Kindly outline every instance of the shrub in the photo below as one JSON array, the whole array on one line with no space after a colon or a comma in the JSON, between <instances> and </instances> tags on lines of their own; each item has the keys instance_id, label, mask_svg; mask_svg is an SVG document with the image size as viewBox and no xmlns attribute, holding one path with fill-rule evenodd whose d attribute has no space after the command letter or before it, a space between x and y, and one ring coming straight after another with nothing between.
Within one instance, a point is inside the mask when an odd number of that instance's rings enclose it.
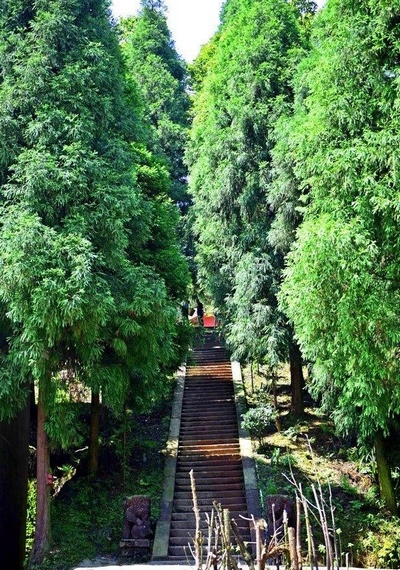
<instances>
[{"instance_id":1,"label":"shrub","mask_svg":"<svg viewBox=\"0 0 400 570\"><path fill-rule=\"evenodd\" d=\"M387 519L369 514L367 517L368 529L367 527L360 542L361 550L365 552L366 562L369 566L373 566L377 568L400 568L400 526L397 518L389 518Z\"/></svg>"},{"instance_id":2,"label":"shrub","mask_svg":"<svg viewBox=\"0 0 400 570\"><path fill-rule=\"evenodd\" d=\"M276 413L270 404L252 408L242 415L242 427L248 430L251 436L257 438L261 446L263 436L265 436L271 428L276 417Z\"/></svg>"}]
</instances>

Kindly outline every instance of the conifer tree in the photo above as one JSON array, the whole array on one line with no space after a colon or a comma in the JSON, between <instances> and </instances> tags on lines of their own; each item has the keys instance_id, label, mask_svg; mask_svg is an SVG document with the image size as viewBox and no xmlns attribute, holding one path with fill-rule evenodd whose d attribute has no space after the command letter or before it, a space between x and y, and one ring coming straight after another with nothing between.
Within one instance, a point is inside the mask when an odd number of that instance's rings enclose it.
<instances>
[{"instance_id":1,"label":"conifer tree","mask_svg":"<svg viewBox=\"0 0 400 570\"><path fill-rule=\"evenodd\" d=\"M142 0L138 17L123 19L120 24L121 43L129 75L137 82L143 98L144 114L151 128L150 145L155 155L164 159L173 182L170 192L174 201L181 203L187 201L186 188L187 169L183 161L184 150L187 140L189 121L188 111L190 102L187 90L187 71L185 63L176 51L165 15L166 9L164 1Z\"/></svg>"},{"instance_id":2,"label":"conifer tree","mask_svg":"<svg viewBox=\"0 0 400 570\"><path fill-rule=\"evenodd\" d=\"M265 361L274 369L283 358L288 358L291 333L277 302L283 259L282 253L271 245L269 238L273 216L269 197L272 167L271 151L274 141L274 126L279 115L292 98L291 73L305 45L296 7L286 2L230 0L223 5L221 26L205 66L205 75L196 81L200 89L196 96L194 125L188 155L190 167L190 186L194 196L195 227L199 242L198 253L199 277L225 319L227 340L234 350L235 356L243 361ZM295 393L301 395L301 365L291 369L300 373L292 379L300 389ZM302 397L296 400L295 413L302 414ZM292 357L300 354L290 351Z\"/></svg>"},{"instance_id":3,"label":"conifer tree","mask_svg":"<svg viewBox=\"0 0 400 570\"><path fill-rule=\"evenodd\" d=\"M381 496L391 512L397 512L396 501L384 439L390 433L400 409L400 385L398 381L399 303L398 203L396 198L399 188L397 170L399 120L398 55L400 2L350 2L330 0L318 18L312 53L301 65L296 80L296 103L294 116L280 127L280 148L276 162L276 182L281 191L290 185L290 200L281 203L284 211L300 205L303 218L291 253L281 296L283 306L293 322L304 353L313 364L313 392L334 417L338 428L343 434L356 433L359 443L375 449Z\"/></svg>"},{"instance_id":4,"label":"conifer tree","mask_svg":"<svg viewBox=\"0 0 400 570\"><path fill-rule=\"evenodd\" d=\"M38 386L37 498L37 522L32 562L41 562L48 547L51 529L47 475L49 468L48 434L57 423L56 417L49 417L58 390L65 389L60 371L68 368L95 389L103 385L109 402L121 402L132 379L141 374L150 379L146 365L156 373L174 352L176 339L174 295L185 286L185 266L180 260L172 232L163 257L160 241L165 237L160 230L162 214L156 199L140 190L133 141L140 140L141 132L135 89L126 85L116 35L111 29L107 0L38 0L34 2L15 0L7 3L0 16L1 81L0 88L0 122L2 126L0 161L0 173L2 202L0 226L0 299L6 308L11 328L9 348L4 364L3 407L18 402L18 391L24 389L26 378L33 376ZM168 249L173 252L181 270L173 283L165 278L172 273ZM158 251L158 260L149 262L143 252L153 247ZM149 332L148 345L144 347L144 338Z\"/></svg>"}]
</instances>

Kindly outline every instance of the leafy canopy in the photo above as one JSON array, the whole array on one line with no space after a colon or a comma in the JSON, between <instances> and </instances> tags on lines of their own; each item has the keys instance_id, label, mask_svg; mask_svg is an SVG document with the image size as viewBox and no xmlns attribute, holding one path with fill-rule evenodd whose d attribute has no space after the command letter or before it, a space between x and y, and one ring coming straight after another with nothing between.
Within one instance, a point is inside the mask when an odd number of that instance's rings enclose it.
<instances>
[{"instance_id":1,"label":"leafy canopy","mask_svg":"<svg viewBox=\"0 0 400 570\"><path fill-rule=\"evenodd\" d=\"M314 363L314 390L336 417L338 427L346 432L356 429L361 439L368 440L381 429L386 434L399 409L398 358L399 269L398 208L399 91L397 49L399 38L398 17L400 2L345 2L330 0L317 21L313 52L301 67L296 82L297 107L295 115L286 128L289 138L288 147L292 155L290 179L298 181L299 198L305 218L298 233L296 243L290 256L281 298L283 306L294 323L303 351ZM277 168L282 182L286 174L281 163Z\"/></svg>"}]
</instances>

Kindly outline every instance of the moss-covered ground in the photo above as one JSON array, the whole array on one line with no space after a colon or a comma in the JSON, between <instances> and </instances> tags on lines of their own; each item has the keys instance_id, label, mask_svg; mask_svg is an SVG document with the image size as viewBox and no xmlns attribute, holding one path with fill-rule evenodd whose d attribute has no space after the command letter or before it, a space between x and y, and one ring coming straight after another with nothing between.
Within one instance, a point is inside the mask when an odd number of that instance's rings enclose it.
<instances>
[{"instance_id":1,"label":"moss-covered ground","mask_svg":"<svg viewBox=\"0 0 400 570\"><path fill-rule=\"evenodd\" d=\"M267 426L264 437L254 441L256 468L261 497L264 503L267 495L285 494L295 498L296 492L295 485L301 485L305 495L313 502L312 486L321 487L331 523L330 504L332 498L333 518L336 528L337 541L341 552L341 565L345 566L346 558L351 565L368 568L400 568L400 520L386 513L380 502L373 457L356 449L355 439L338 437L333 424L326 415L322 414L314 401L307 397L304 416L296 419L290 413L290 386L288 370L284 366L280 371L276 386L281 431L277 430L274 422ZM264 370L250 372L250 368L245 368L243 374L249 406L257 406L265 402L273 404L272 391L268 375ZM319 522L315 519L313 525L321 562L324 563L324 543ZM399 464L394 448L392 459L393 465ZM397 471L395 467L392 474L396 478ZM303 549L308 548L305 541ZM333 532L331 524L331 537Z\"/></svg>"}]
</instances>

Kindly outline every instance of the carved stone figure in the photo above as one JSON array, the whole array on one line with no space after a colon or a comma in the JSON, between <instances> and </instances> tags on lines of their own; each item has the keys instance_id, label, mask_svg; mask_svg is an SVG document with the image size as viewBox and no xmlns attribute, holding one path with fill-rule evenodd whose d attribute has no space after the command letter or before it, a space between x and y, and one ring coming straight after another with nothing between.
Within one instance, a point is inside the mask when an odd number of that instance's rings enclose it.
<instances>
[{"instance_id":1,"label":"carved stone figure","mask_svg":"<svg viewBox=\"0 0 400 570\"><path fill-rule=\"evenodd\" d=\"M265 506L267 521L266 541L269 542L276 531L276 536L279 542L283 535L283 529L284 511L286 511L288 522L288 527L292 527L295 528L296 524L296 509L295 502L289 497L285 495L270 495L266 497Z\"/></svg>"},{"instance_id":2,"label":"carved stone figure","mask_svg":"<svg viewBox=\"0 0 400 570\"><path fill-rule=\"evenodd\" d=\"M142 539L149 538L151 534L150 517L150 499L148 496L136 495L125 500L123 504L124 513L123 530L123 539Z\"/></svg>"}]
</instances>

